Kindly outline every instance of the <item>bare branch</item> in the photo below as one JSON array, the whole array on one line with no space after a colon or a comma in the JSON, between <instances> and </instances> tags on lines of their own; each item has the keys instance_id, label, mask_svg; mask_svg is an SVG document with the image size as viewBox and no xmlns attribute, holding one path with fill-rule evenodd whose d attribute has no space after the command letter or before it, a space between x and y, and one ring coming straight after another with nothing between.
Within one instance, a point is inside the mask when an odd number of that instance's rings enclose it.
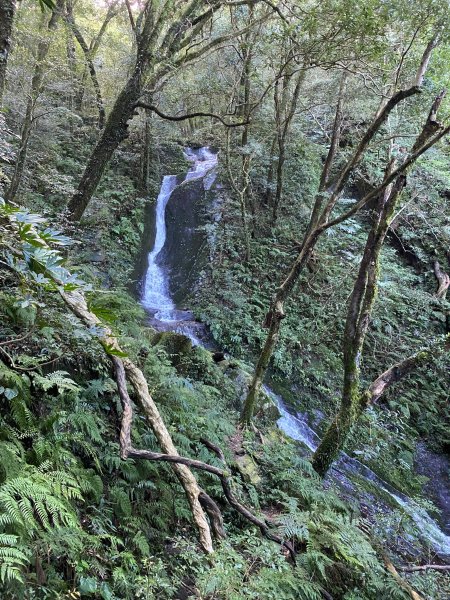
<instances>
[{"instance_id":1,"label":"bare branch","mask_svg":"<svg viewBox=\"0 0 450 600\"><path fill-rule=\"evenodd\" d=\"M248 124L248 121L243 122L231 123L226 122L222 117L216 114L207 112L198 112L181 115L168 115L159 110L155 105L148 104L143 102L137 102L135 105L136 108L143 108L152 111L160 117L166 120L173 121L182 121L198 117L207 117L215 119L221 122L224 126L229 128L238 127Z\"/></svg>"}]
</instances>

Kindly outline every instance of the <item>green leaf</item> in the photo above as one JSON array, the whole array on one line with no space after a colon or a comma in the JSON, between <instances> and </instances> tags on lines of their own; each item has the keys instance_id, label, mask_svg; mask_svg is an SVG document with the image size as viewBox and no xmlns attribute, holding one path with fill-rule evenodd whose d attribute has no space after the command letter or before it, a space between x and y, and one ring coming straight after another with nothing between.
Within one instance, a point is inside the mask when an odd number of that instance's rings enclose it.
<instances>
[{"instance_id":1,"label":"green leaf","mask_svg":"<svg viewBox=\"0 0 450 600\"><path fill-rule=\"evenodd\" d=\"M97 581L95 578L91 577L80 577L80 580L78 589L81 594L88 594L95 593L97 590Z\"/></svg>"},{"instance_id":2,"label":"green leaf","mask_svg":"<svg viewBox=\"0 0 450 600\"><path fill-rule=\"evenodd\" d=\"M113 346L105 343L104 348L107 354L110 355L120 357L126 357L129 355L128 354L120 350L119 350Z\"/></svg>"},{"instance_id":3,"label":"green leaf","mask_svg":"<svg viewBox=\"0 0 450 600\"><path fill-rule=\"evenodd\" d=\"M101 597L105 600L110 600L114 597L113 596L112 592L109 586L106 582L102 582L100 586L100 593Z\"/></svg>"},{"instance_id":4,"label":"green leaf","mask_svg":"<svg viewBox=\"0 0 450 600\"><path fill-rule=\"evenodd\" d=\"M42 11L43 9L43 12L46 8L50 10L54 10L55 6L53 0L39 0L39 3Z\"/></svg>"},{"instance_id":5,"label":"green leaf","mask_svg":"<svg viewBox=\"0 0 450 600\"><path fill-rule=\"evenodd\" d=\"M18 392L16 389L10 388L4 388L3 393L5 397L9 400L11 400L16 397L18 396Z\"/></svg>"}]
</instances>

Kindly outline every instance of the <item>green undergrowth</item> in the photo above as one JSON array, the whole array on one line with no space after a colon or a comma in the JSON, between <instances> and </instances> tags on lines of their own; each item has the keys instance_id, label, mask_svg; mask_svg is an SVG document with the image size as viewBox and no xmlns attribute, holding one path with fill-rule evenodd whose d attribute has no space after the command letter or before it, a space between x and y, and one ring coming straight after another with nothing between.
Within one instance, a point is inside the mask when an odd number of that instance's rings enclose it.
<instances>
[{"instance_id":1,"label":"green undergrowth","mask_svg":"<svg viewBox=\"0 0 450 600\"><path fill-rule=\"evenodd\" d=\"M289 404L301 411L310 413L320 432L338 409L342 384L342 340L346 306L364 247L370 213L365 213L362 217L351 219L332 229L321 239L307 269L286 305L286 314L271 365L271 378ZM243 246L238 207L227 191L221 191L222 210L227 216L210 226L209 237L212 255L211 268L206 267L191 299L198 317L207 324L218 345L244 360L254 363L267 333L262 325L273 294L296 255L296 240L301 239L311 198L311 184L302 195L297 189L296 197L302 200L292 205L285 199L278 226L264 229L266 214L258 212L254 237L251 241L251 257L247 264L242 260ZM364 415L357 430L347 443L347 450L361 458L385 479L404 491L418 493L424 480L413 475L416 439L423 436L437 452L448 448L450 415L445 381L450 363L447 355L393 387L373 410ZM379 290L362 357L362 380L367 384L389 367L445 333L445 306L434 298L435 284L427 271L413 269L389 243L382 252ZM287 185L286 198L295 193L295 181ZM339 202L342 208L352 200L344 199Z\"/></svg>"},{"instance_id":2,"label":"green undergrowth","mask_svg":"<svg viewBox=\"0 0 450 600\"><path fill-rule=\"evenodd\" d=\"M395 581L387 574L361 524L358 507L344 503L332 489L325 490L308 462L299 457L295 443L282 436L268 419L259 434L246 431L241 443L260 476L253 483L240 476L231 442L236 431L242 377L238 362L230 361L224 369L214 363L210 352L200 348L193 349L184 337L169 334L157 335L144 324L146 318L140 305L121 288L99 289L97 271L84 265L85 283L66 280L66 289L84 289L90 309L119 336L122 349L143 369L150 389L180 453L221 467L220 461L200 442L204 437L223 448L232 473L234 493L256 513L271 517L281 533L298 551L296 564L226 504L220 484L212 475L197 473L200 485L215 498L223 512L227 539L216 543L216 552L209 558L200 552L188 504L170 466L161 463L120 459L118 437L122 411L108 358L98 342L99 331L87 328L68 311L47 276L63 266L50 260L59 256L50 249L43 259L39 223L25 211L20 241L5 212L1 217L2 241L1 276L0 427L0 592L4 600L82 598L109 600L199 598L224 600L322 598L323 590L345 600L405 597ZM137 448L160 449L142 414L136 409L133 424L133 443ZM440 577L436 574L432 585L438 589ZM17 258L27 248L23 263Z\"/></svg>"}]
</instances>

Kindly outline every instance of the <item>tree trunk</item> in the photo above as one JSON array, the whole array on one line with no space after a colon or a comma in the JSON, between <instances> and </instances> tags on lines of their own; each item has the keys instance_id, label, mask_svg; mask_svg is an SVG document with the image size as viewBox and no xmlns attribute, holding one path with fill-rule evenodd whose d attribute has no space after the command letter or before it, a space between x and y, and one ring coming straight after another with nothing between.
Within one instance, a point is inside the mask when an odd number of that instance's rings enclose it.
<instances>
[{"instance_id":1,"label":"tree trunk","mask_svg":"<svg viewBox=\"0 0 450 600\"><path fill-rule=\"evenodd\" d=\"M275 90L275 101L276 111L278 155L276 174L276 187L272 210L272 222L275 226L278 216L278 211L282 200L284 179L284 167L286 156L286 146L288 141L292 123L298 102L300 91L306 75L306 71L300 70L295 77L291 72L286 75L281 100L279 103L276 85ZM291 81L294 81L294 89L291 96L290 89Z\"/></svg>"},{"instance_id":2,"label":"tree trunk","mask_svg":"<svg viewBox=\"0 0 450 600\"><path fill-rule=\"evenodd\" d=\"M308 261L310 257L316 241L315 236L309 236L304 242L297 258L288 275L278 290L265 319L264 326L269 328L266 340L260 355L251 384L244 403L241 414L241 423L247 425L251 422L255 409L258 398L269 363L278 340L281 323L284 317L284 303L297 280L299 275Z\"/></svg>"},{"instance_id":3,"label":"tree trunk","mask_svg":"<svg viewBox=\"0 0 450 600\"><path fill-rule=\"evenodd\" d=\"M348 309L343 343L344 371L344 383L339 412L326 432L313 457L313 468L323 477L337 457L352 429L368 402L367 392L363 393L360 387L360 369L361 357L378 287L378 267L381 250L394 212L406 183L406 173L410 169L406 168L397 178L394 184L386 188L378 202L376 219L368 236L357 278L354 285ZM411 150L412 154L443 127L436 121L436 112L442 102L443 93L434 102L428 117ZM385 180L393 172L393 160L386 169Z\"/></svg>"},{"instance_id":4,"label":"tree trunk","mask_svg":"<svg viewBox=\"0 0 450 600\"><path fill-rule=\"evenodd\" d=\"M6 80L6 72L11 40L11 36L16 5L16 0L2 0L0 3L0 109L2 105L2 101Z\"/></svg>"},{"instance_id":5,"label":"tree trunk","mask_svg":"<svg viewBox=\"0 0 450 600\"><path fill-rule=\"evenodd\" d=\"M273 185L275 168L276 158L275 154L277 147L277 136L275 135L272 141L270 151L270 160L266 180L265 198L265 202L268 206L272 206L273 190Z\"/></svg>"},{"instance_id":6,"label":"tree trunk","mask_svg":"<svg viewBox=\"0 0 450 600\"><path fill-rule=\"evenodd\" d=\"M423 139L425 128L419 136L409 157L390 179L384 179L378 187L363 198L353 208L331 221L330 216L350 176L359 163L373 138L387 119L392 110L403 100L419 92L419 88L415 85L410 88L398 92L391 97L381 111L377 113L360 140L355 150L334 181L329 185L327 190L322 192L319 188L311 215L310 221L297 257L294 262L287 277L276 293L265 322L270 326L266 342L263 347L241 415L241 421L248 423L254 409L255 402L278 337L281 320L274 318L278 310L283 310L285 301L290 294L304 268L308 261L318 239L324 231L350 217L367 204L368 200L383 192L386 187L405 169L410 168L418 157L447 133L450 127L444 129L437 135L426 143ZM331 160L326 160L322 172L321 183L326 180L331 167L332 155ZM339 130L337 125L342 117L342 112L338 101L335 119L334 132ZM417 148L418 143L421 139L425 142ZM334 151L331 145L329 153ZM429 117L427 124L431 122ZM341 81L341 91L343 86Z\"/></svg>"},{"instance_id":7,"label":"tree trunk","mask_svg":"<svg viewBox=\"0 0 450 600\"><path fill-rule=\"evenodd\" d=\"M128 134L128 123L135 114L135 105L142 92L142 68L139 63L135 69L133 75L120 93L109 115L104 130L91 155L77 190L68 205L69 219L76 221L80 220L87 206L99 183L109 161L115 151Z\"/></svg>"},{"instance_id":8,"label":"tree trunk","mask_svg":"<svg viewBox=\"0 0 450 600\"><path fill-rule=\"evenodd\" d=\"M143 119L143 137L141 154L140 177L140 187L143 193L147 193L149 188L150 168L152 160L152 124L154 113L153 111L144 108L142 117ZM149 94L145 101L151 106L153 103L153 98Z\"/></svg>"},{"instance_id":9,"label":"tree trunk","mask_svg":"<svg viewBox=\"0 0 450 600\"><path fill-rule=\"evenodd\" d=\"M47 30L41 39L38 44L35 67L24 120L22 125L21 134L21 138L14 171L9 188L6 193L6 200L10 201L14 200L22 179L27 156L29 142L34 123L34 112L36 104L42 89L45 72L45 62L50 46L52 39L52 32L56 29L61 10L64 4L64 0L58 0L47 25Z\"/></svg>"},{"instance_id":10,"label":"tree trunk","mask_svg":"<svg viewBox=\"0 0 450 600\"><path fill-rule=\"evenodd\" d=\"M104 20L97 35L91 41L89 45L89 61L93 61L100 45L101 41L109 23L119 12L117 6L120 0L115 0L109 7ZM84 66L80 82L77 88L77 92L75 98L75 110L80 113L82 112L82 108L88 70L87 61Z\"/></svg>"}]
</instances>

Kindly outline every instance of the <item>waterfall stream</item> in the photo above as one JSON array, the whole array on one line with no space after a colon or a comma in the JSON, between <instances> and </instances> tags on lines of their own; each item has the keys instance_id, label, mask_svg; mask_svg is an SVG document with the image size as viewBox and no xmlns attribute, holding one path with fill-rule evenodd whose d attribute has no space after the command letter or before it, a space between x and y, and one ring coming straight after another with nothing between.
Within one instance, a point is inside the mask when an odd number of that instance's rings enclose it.
<instances>
[{"instance_id":1,"label":"waterfall stream","mask_svg":"<svg viewBox=\"0 0 450 600\"><path fill-rule=\"evenodd\" d=\"M169 292L169 275L161 260L161 252L164 247L167 232L165 215L167 205L173 192L177 186L177 177L173 175L164 176L159 195L156 202L155 215L156 230L154 246L148 256L148 266L143 286L142 303L152 317L151 324L161 330L172 330L183 334L190 338L194 345L205 345L198 330L198 325L190 311L177 308ZM426 511L409 498L378 477L368 466L342 452L340 458L332 468L331 475L337 479L350 476L360 476L390 497L394 504L405 511L418 526L420 534L433 548L436 553L443 558L450 557L450 537L444 533ZM269 387L264 386L264 391L276 405L281 416L278 421L278 427L289 437L300 442L313 452L321 440L316 432L309 426L306 415L299 413L294 414L285 404L282 398L274 393ZM182 183L195 179L203 179L203 189L208 190L214 184L217 155L207 147L196 149L189 148L185 150L185 156L192 164ZM355 493L356 489L353 483L350 483Z\"/></svg>"}]
</instances>

